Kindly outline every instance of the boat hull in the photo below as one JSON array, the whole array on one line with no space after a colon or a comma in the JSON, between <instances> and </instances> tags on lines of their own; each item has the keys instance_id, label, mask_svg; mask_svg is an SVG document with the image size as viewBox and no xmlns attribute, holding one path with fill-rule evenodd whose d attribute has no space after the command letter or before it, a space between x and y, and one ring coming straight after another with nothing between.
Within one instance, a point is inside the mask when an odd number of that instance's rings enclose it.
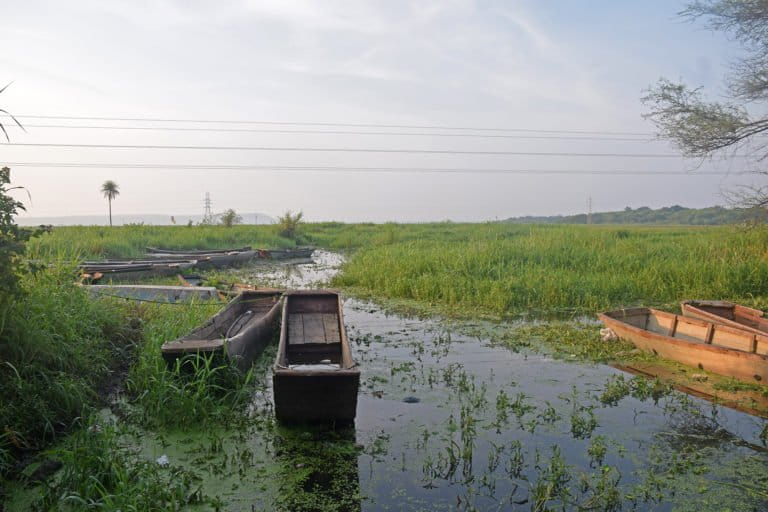
<instances>
[{"instance_id":1,"label":"boat hull","mask_svg":"<svg viewBox=\"0 0 768 512\"><path fill-rule=\"evenodd\" d=\"M282 316L280 342L273 372L273 386L275 410L277 420L287 422L353 422L356 416L357 400L360 378L360 372L352 357L344 326L341 300L337 292L314 290L286 292Z\"/></svg>"},{"instance_id":2,"label":"boat hull","mask_svg":"<svg viewBox=\"0 0 768 512\"><path fill-rule=\"evenodd\" d=\"M281 291L270 290L266 291L247 291L240 294L223 309L202 326L194 330L186 336L163 344L161 348L161 352L168 365L173 367L180 358L189 355L204 355L227 360L242 371L247 371L263 351L275 338L282 308Z\"/></svg>"},{"instance_id":3,"label":"boat hull","mask_svg":"<svg viewBox=\"0 0 768 512\"><path fill-rule=\"evenodd\" d=\"M768 338L725 326L644 308L638 308L598 314L599 319L616 333L619 337L632 343L638 348L681 363L718 374L752 382L768 383ZM701 334L700 340L696 341L696 332ZM649 324L657 331L649 330ZM668 334L663 334L664 329L668 329ZM645 327L641 325L645 316Z\"/></svg>"}]
</instances>

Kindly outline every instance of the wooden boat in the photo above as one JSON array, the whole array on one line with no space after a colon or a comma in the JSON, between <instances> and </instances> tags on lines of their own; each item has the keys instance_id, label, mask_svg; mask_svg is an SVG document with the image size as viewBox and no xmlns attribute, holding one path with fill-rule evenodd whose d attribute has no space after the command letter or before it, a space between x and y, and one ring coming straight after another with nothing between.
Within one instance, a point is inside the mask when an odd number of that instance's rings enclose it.
<instances>
[{"instance_id":1,"label":"wooden boat","mask_svg":"<svg viewBox=\"0 0 768 512\"><path fill-rule=\"evenodd\" d=\"M248 251L238 251L222 253L200 254L180 254L172 255L161 253L148 253L146 256L150 259L159 259L168 258L172 256L188 259L193 259L197 262L197 266L203 268L219 268L243 265L249 262L257 255L256 251L250 250Z\"/></svg>"},{"instance_id":2,"label":"wooden boat","mask_svg":"<svg viewBox=\"0 0 768 512\"><path fill-rule=\"evenodd\" d=\"M768 319L764 318L764 313L760 310L724 301L692 301L682 302L681 307L684 316L722 324L747 331L755 334L768 336Z\"/></svg>"},{"instance_id":3,"label":"wooden boat","mask_svg":"<svg viewBox=\"0 0 768 512\"><path fill-rule=\"evenodd\" d=\"M197 261L193 260L180 263L142 263L128 264L124 263L116 264L82 264L77 267L87 282L94 282L102 280L110 280L114 281L127 280L137 280L154 277L170 276L175 275L196 265Z\"/></svg>"},{"instance_id":4,"label":"wooden boat","mask_svg":"<svg viewBox=\"0 0 768 512\"><path fill-rule=\"evenodd\" d=\"M172 366L178 358L191 354L211 355L229 360L242 371L247 371L255 360L275 336L277 323L280 318L282 291L278 290L244 291L207 322L183 337L163 344L161 348L162 357Z\"/></svg>"},{"instance_id":5,"label":"wooden boat","mask_svg":"<svg viewBox=\"0 0 768 512\"><path fill-rule=\"evenodd\" d=\"M249 246L240 248L224 249L183 249L179 250L169 249L150 247L146 247L146 253L165 254L171 254L184 255L195 254L200 255L215 254L235 252L245 252L253 249Z\"/></svg>"},{"instance_id":6,"label":"wooden boat","mask_svg":"<svg viewBox=\"0 0 768 512\"><path fill-rule=\"evenodd\" d=\"M339 294L332 291L308 290L304 291L293 291L285 293L279 347L273 371L273 385L276 417L282 421L330 421L351 422L355 419L360 372L352 357L344 326L341 300Z\"/></svg>"},{"instance_id":7,"label":"wooden boat","mask_svg":"<svg viewBox=\"0 0 768 512\"><path fill-rule=\"evenodd\" d=\"M151 285L88 285L87 290L93 297L112 297L154 302L182 303L219 301L219 293L215 287L195 287Z\"/></svg>"},{"instance_id":8,"label":"wooden boat","mask_svg":"<svg viewBox=\"0 0 768 512\"><path fill-rule=\"evenodd\" d=\"M715 373L747 381L758 381L768 384L768 336L758 334L724 325L647 308L635 308L613 311L597 315L601 321L621 338L631 342L640 349L652 352L662 357Z\"/></svg>"},{"instance_id":9,"label":"wooden boat","mask_svg":"<svg viewBox=\"0 0 768 512\"><path fill-rule=\"evenodd\" d=\"M272 249L259 251L259 256L269 259L310 259L316 248L311 247L298 247L300 248L280 249Z\"/></svg>"}]
</instances>

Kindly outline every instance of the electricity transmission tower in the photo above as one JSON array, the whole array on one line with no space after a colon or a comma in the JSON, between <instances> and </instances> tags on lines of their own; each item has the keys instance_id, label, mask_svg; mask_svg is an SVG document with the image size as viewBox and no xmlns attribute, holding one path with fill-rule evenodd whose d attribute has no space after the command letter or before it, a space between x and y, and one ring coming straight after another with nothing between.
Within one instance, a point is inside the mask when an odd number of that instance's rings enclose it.
<instances>
[{"instance_id":1,"label":"electricity transmission tower","mask_svg":"<svg viewBox=\"0 0 768 512\"><path fill-rule=\"evenodd\" d=\"M206 192L204 202L204 212L202 222L204 224L212 224L213 222L212 204L209 192Z\"/></svg>"}]
</instances>

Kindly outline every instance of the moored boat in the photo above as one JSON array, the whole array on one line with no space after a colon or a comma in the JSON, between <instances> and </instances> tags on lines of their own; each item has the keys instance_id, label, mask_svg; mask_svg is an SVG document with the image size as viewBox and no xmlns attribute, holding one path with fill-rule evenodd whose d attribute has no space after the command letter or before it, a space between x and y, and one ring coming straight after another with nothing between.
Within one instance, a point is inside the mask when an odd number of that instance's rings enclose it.
<instances>
[{"instance_id":1,"label":"moored boat","mask_svg":"<svg viewBox=\"0 0 768 512\"><path fill-rule=\"evenodd\" d=\"M98 285L94 284L86 287L88 292L95 297L107 297L122 298L134 300L156 302L181 303L219 301L219 293L215 287L198 287L151 285Z\"/></svg>"},{"instance_id":2,"label":"moored boat","mask_svg":"<svg viewBox=\"0 0 768 512\"><path fill-rule=\"evenodd\" d=\"M243 265L249 262L257 255L257 251L250 250L246 251L239 251L215 253L197 254L190 253L178 254L152 253L146 253L147 259L167 259L173 257L188 259L193 259L197 261L197 266L201 268L219 268Z\"/></svg>"},{"instance_id":3,"label":"moored boat","mask_svg":"<svg viewBox=\"0 0 768 512\"><path fill-rule=\"evenodd\" d=\"M195 254L199 255L204 254L211 254L235 252L243 252L252 250L251 246L241 247L243 248L219 249L169 249L150 247L146 247L146 253L163 254L171 254L184 255Z\"/></svg>"},{"instance_id":4,"label":"moored boat","mask_svg":"<svg viewBox=\"0 0 768 512\"><path fill-rule=\"evenodd\" d=\"M151 263L94 263L82 264L77 267L87 282L95 282L103 280L108 281L137 280L154 277L170 276L175 275L196 265L196 260L186 260L182 262L165 263L167 262Z\"/></svg>"},{"instance_id":5,"label":"moored boat","mask_svg":"<svg viewBox=\"0 0 768 512\"><path fill-rule=\"evenodd\" d=\"M690 300L682 303L681 308L684 316L722 324L735 328L742 329L755 334L768 336L768 319L764 318L763 311L725 301Z\"/></svg>"},{"instance_id":6,"label":"moored boat","mask_svg":"<svg viewBox=\"0 0 768 512\"><path fill-rule=\"evenodd\" d=\"M352 357L344 326L341 299L338 293L324 290L288 291L284 299L280 340L275 364L273 370L274 405L277 418L282 421L330 421L351 422L355 419L360 372Z\"/></svg>"},{"instance_id":7,"label":"moored boat","mask_svg":"<svg viewBox=\"0 0 768 512\"><path fill-rule=\"evenodd\" d=\"M768 384L768 336L758 334L716 323L660 311L649 308L631 308L604 313L597 315L604 324L615 332L618 337L631 342L640 349L652 352L662 357L715 373L747 381L758 381Z\"/></svg>"},{"instance_id":8,"label":"moored boat","mask_svg":"<svg viewBox=\"0 0 768 512\"><path fill-rule=\"evenodd\" d=\"M244 291L234 299L223 309L204 324L183 337L164 343L161 348L162 355L168 364L172 365L180 358L186 355L195 354L217 357L231 361L239 370L246 371L276 335L276 325L280 318L282 290L277 290Z\"/></svg>"},{"instance_id":9,"label":"moored boat","mask_svg":"<svg viewBox=\"0 0 768 512\"><path fill-rule=\"evenodd\" d=\"M259 256L269 259L274 259L278 260L287 259L310 259L315 249L312 247L296 247L298 248L280 249L271 249L259 251Z\"/></svg>"}]
</instances>

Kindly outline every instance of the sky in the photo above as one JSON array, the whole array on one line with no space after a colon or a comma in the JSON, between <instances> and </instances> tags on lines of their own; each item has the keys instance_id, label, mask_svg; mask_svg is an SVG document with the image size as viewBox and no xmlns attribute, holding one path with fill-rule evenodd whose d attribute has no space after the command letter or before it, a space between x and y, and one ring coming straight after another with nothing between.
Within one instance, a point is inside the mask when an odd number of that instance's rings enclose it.
<instances>
[{"instance_id":1,"label":"sky","mask_svg":"<svg viewBox=\"0 0 768 512\"><path fill-rule=\"evenodd\" d=\"M685 4L674 0L617 1L449 0L314 1L310 0L134 1L73 0L66 2L27 0L0 3L0 86L13 82L0 96L0 107L16 115L27 131L16 129L3 117L12 144L0 143L0 165L11 166L13 183L26 188L16 194L28 206L25 216L106 215L107 206L99 188L109 178L121 187L112 209L117 214L202 214L205 192L210 193L215 212L229 208L275 216L287 210L302 210L310 221L479 221L523 216L583 213L591 196L594 211L678 204L695 208L725 203L722 192L747 181L739 158L700 163L676 157L646 157L642 155L677 154L675 147L653 138L654 126L642 118L641 92L662 76L703 87L713 99L724 95L723 78L740 49L724 36L676 17ZM398 151L306 151L319 148ZM614 171L652 172L656 174L626 175ZM76 147L82 144L138 147Z\"/></svg>"}]
</instances>

